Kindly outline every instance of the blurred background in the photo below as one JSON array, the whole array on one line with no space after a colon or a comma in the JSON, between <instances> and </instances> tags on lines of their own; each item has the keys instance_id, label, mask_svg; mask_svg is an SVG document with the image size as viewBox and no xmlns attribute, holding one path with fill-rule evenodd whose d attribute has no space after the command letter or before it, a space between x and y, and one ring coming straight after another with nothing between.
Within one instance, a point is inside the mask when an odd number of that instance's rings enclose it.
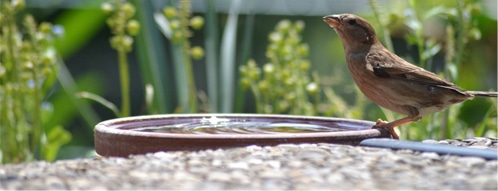
<instances>
[{"instance_id":1,"label":"blurred background","mask_svg":"<svg viewBox=\"0 0 498 191\"><path fill-rule=\"evenodd\" d=\"M129 71L130 116L175 113L223 112L238 113L282 113L354 118L373 121L378 119L393 120L403 116L382 109L369 101L358 91L347 70L342 45L335 31L322 21L323 16L332 14L351 13L359 15L369 20L376 30L381 41L399 55L409 61L450 79L464 89L479 90L497 90L497 2L493 0L458 1L454 0L429 1L367 0L253 0L249 1L227 0L194 0L190 1L170 0L126 1L133 6L133 14L124 20L137 20L140 28L138 34L128 34L133 40L131 50L124 51ZM116 35L116 26L109 26L109 19L120 12L124 1L86 0L25 0L25 8L17 15L32 14L36 22L49 21L59 35L53 44L60 58L57 80L44 96L43 102L52 113L43 122L44 126L61 126L71 135L57 152L56 159L78 158L93 155L93 127L98 122L128 115L115 113L91 94L98 96L117 108L122 109L122 95L121 89L119 48L113 47L111 38ZM457 138L480 136L496 137L496 100L475 99L456 106L446 112L427 117L421 121L401 128L402 138L411 140ZM287 69L307 71L290 80L308 93L301 102L310 103L301 112L293 111L296 102L282 100L300 100L284 89L279 90L280 83L265 81L268 75L276 74L276 79L281 79ZM275 102L261 103L265 90L279 92L272 98ZM274 61L292 56L287 62L295 61L303 64L294 68ZM201 18L201 27L183 23L182 18ZM276 110L276 105L281 105L282 110ZM193 47L199 48L195 56ZM178 21L180 30L175 28ZM192 13L184 13L188 8ZM280 43L272 48L272 43ZM247 62L256 63L252 67ZM192 79L194 87L189 84Z\"/></svg>"}]
</instances>

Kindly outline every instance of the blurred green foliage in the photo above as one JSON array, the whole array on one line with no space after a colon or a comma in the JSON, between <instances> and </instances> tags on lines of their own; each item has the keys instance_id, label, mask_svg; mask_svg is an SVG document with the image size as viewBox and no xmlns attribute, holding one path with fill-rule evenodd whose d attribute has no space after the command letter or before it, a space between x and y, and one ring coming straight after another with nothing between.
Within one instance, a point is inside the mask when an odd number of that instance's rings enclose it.
<instances>
[{"instance_id":1,"label":"blurred green foliage","mask_svg":"<svg viewBox=\"0 0 498 191\"><path fill-rule=\"evenodd\" d=\"M266 56L268 61L261 69L256 64L254 60L250 60L247 65L240 66L241 77L240 82L243 89L250 88L256 99L256 111L259 113L287 113L299 115L317 115L319 89L318 84L318 76L313 79L309 77L309 70L311 65L307 57L309 53L309 48L307 44L301 42L301 33L305 26L303 21L297 21L293 23L288 20L282 20L276 26L274 31L271 31L268 37L269 43L266 52Z\"/></svg>"},{"instance_id":2,"label":"blurred green foliage","mask_svg":"<svg viewBox=\"0 0 498 191\"><path fill-rule=\"evenodd\" d=\"M53 25L47 22L37 23L31 14L20 14L25 5L23 1L2 1L0 5L0 24L1 28L0 41L0 163L6 163L31 161L37 159L54 160L60 147L71 140L71 134L58 124L49 125L48 123L54 111L51 103L45 100L56 80L56 75L59 68L59 59L52 42L57 36L53 31Z\"/></svg>"},{"instance_id":3,"label":"blurred green foliage","mask_svg":"<svg viewBox=\"0 0 498 191\"><path fill-rule=\"evenodd\" d=\"M42 64L43 59L29 58L35 67L23 67L22 54L11 55L8 48L23 45L9 42L9 27L19 27L16 38L31 41L19 14L13 19L3 15L11 14L2 5L20 1L2 1L0 65L0 117L2 162L21 162L20 157L52 160L61 145L71 141L60 149L59 158L84 157L93 147L93 126L100 121L118 116L156 114L160 113L233 112L285 113L362 119L374 121L379 118L391 121L404 116L383 109L367 100L356 87L347 71L342 45L336 34L322 21L321 16L259 15L242 6L242 0L230 0L230 11L222 13L216 5L216 0L202 1L203 11L192 13L190 1L165 1L158 7L156 1L115 1L115 3L132 5L136 12L119 23L121 33L105 27L110 15L105 14L106 7L101 7L103 1L81 1L82 8L46 8L42 11L36 7L25 11L35 13L35 20L47 20L62 28L63 34L38 50L28 49L34 57L42 58L49 49L57 53L48 65ZM463 88L474 90L496 90L496 19L483 12L481 0L462 1L444 0L440 1L391 1L387 4L371 1L372 8L366 12L355 12L371 22L386 46L408 61L415 63L451 80ZM476 99L450 107L447 111L424 117L421 121L401 127L401 138L411 140L457 138L480 136L497 137L496 99ZM29 87L25 79L13 76L13 65L19 68L18 72L31 74L31 79L39 79L38 86ZM17 93L11 94L7 81L32 89L16 89ZM108 106L88 102L78 97L93 97ZM35 73L45 75L47 65L52 69L46 78L32 78ZM134 42L120 52L116 42L129 42ZM131 69L128 77L118 74L125 68ZM115 14L123 14L113 5L109 10ZM37 157L27 153L36 151L44 153ZM33 137L17 139L13 134ZM112 103L122 101L120 110ZM121 40L108 40L121 35ZM7 160L7 151L11 157L18 159ZM39 13L44 11L50 12L49 16ZM108 107L115 107L114 112L109 112ZM33 99L36 87L38 98ZM41 24L34 27L39 32ZM123 35L131 37L123 41ZM236 69L242 67L241 73Z\"/></svg>"}]
</instances>

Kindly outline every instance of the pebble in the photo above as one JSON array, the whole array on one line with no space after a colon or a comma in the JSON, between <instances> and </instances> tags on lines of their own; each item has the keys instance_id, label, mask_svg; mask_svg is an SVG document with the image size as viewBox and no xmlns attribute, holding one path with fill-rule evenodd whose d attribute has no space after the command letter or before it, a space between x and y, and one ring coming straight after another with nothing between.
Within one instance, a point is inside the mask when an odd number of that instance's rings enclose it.
<instances>
[{"instance_id":1,"label":"pebble","mask_svg":"<svg viewBox=\"0 0 498 191\"><path fill-rule=\"evenodd\" d=\"M422 157L427 158L433 160L439 160L440 158L439 154L438 154L434 152L424 152L419 155Z\"/></svg>"},{"instance_id":2,"label":"pebble","mask_svg":"<svg viewBox=\"0 0 498 191\"><path fill-rule=\"evenodd\" d=\"M392 189L415 190L440 189L447 190L465 189L480 190L497 190L497 172L498 164L496 160L489 161L476 157L465 157L442 155L436 153L401 150L320 143L321 144L286 144L274 146L251 146L236 148L199 151L195 152L161 152L132 156L126 158L104 157L93 159L80 159L59 161L51 163L41 161L25 164L9 164L0 166L0 190L38 189L109 190L154 189L239 190L289 190L293 189L376 190ZM487 149L496 149L496 139L484 138L474 138L459 140L426 140L422 142L437 144L446 144Z\"/></svg>"}]
</instances>

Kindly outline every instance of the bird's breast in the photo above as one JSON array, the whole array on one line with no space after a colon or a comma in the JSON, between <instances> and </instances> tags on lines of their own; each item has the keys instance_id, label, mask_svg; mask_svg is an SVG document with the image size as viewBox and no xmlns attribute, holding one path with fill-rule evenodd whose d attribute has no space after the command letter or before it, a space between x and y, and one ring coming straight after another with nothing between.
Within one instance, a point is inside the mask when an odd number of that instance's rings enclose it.
<instances>
[{"instance_id":1,"label":"bird's breast","mask_svg":"<svg viewBox=\"0 0 498 191\"><path fill-rule=\"evenodd\" d=\"M388 86L386 82L387 78L380 78L374 75L374 73L370 71L366 68L366 64L363 60L363 64L360 60L355 59L348 61L348 68L353 79L360 90L363 94L373 102L383 107L403 114L407 114L397 103L401 102L398 97L392 96L396 94L391 87Z\"/></svg>"}]
</instances>

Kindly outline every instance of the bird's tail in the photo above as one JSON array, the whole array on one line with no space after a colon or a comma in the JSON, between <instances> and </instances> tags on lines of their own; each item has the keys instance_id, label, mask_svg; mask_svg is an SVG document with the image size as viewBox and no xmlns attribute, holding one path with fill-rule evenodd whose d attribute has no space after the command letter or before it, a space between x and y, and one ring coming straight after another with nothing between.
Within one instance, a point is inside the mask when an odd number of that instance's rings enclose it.
<instances>
[{"instance_id":1,"label":"bird's tail","mask_svg":"<svg viewBox=\"0 0 498 191\"><path fill-rule=\"evenodd\" d=\"M465 91L468 93L476 97L496 97L498 96L498 92L492 92L476 91Z\"/></svg>"}]
</instances>

